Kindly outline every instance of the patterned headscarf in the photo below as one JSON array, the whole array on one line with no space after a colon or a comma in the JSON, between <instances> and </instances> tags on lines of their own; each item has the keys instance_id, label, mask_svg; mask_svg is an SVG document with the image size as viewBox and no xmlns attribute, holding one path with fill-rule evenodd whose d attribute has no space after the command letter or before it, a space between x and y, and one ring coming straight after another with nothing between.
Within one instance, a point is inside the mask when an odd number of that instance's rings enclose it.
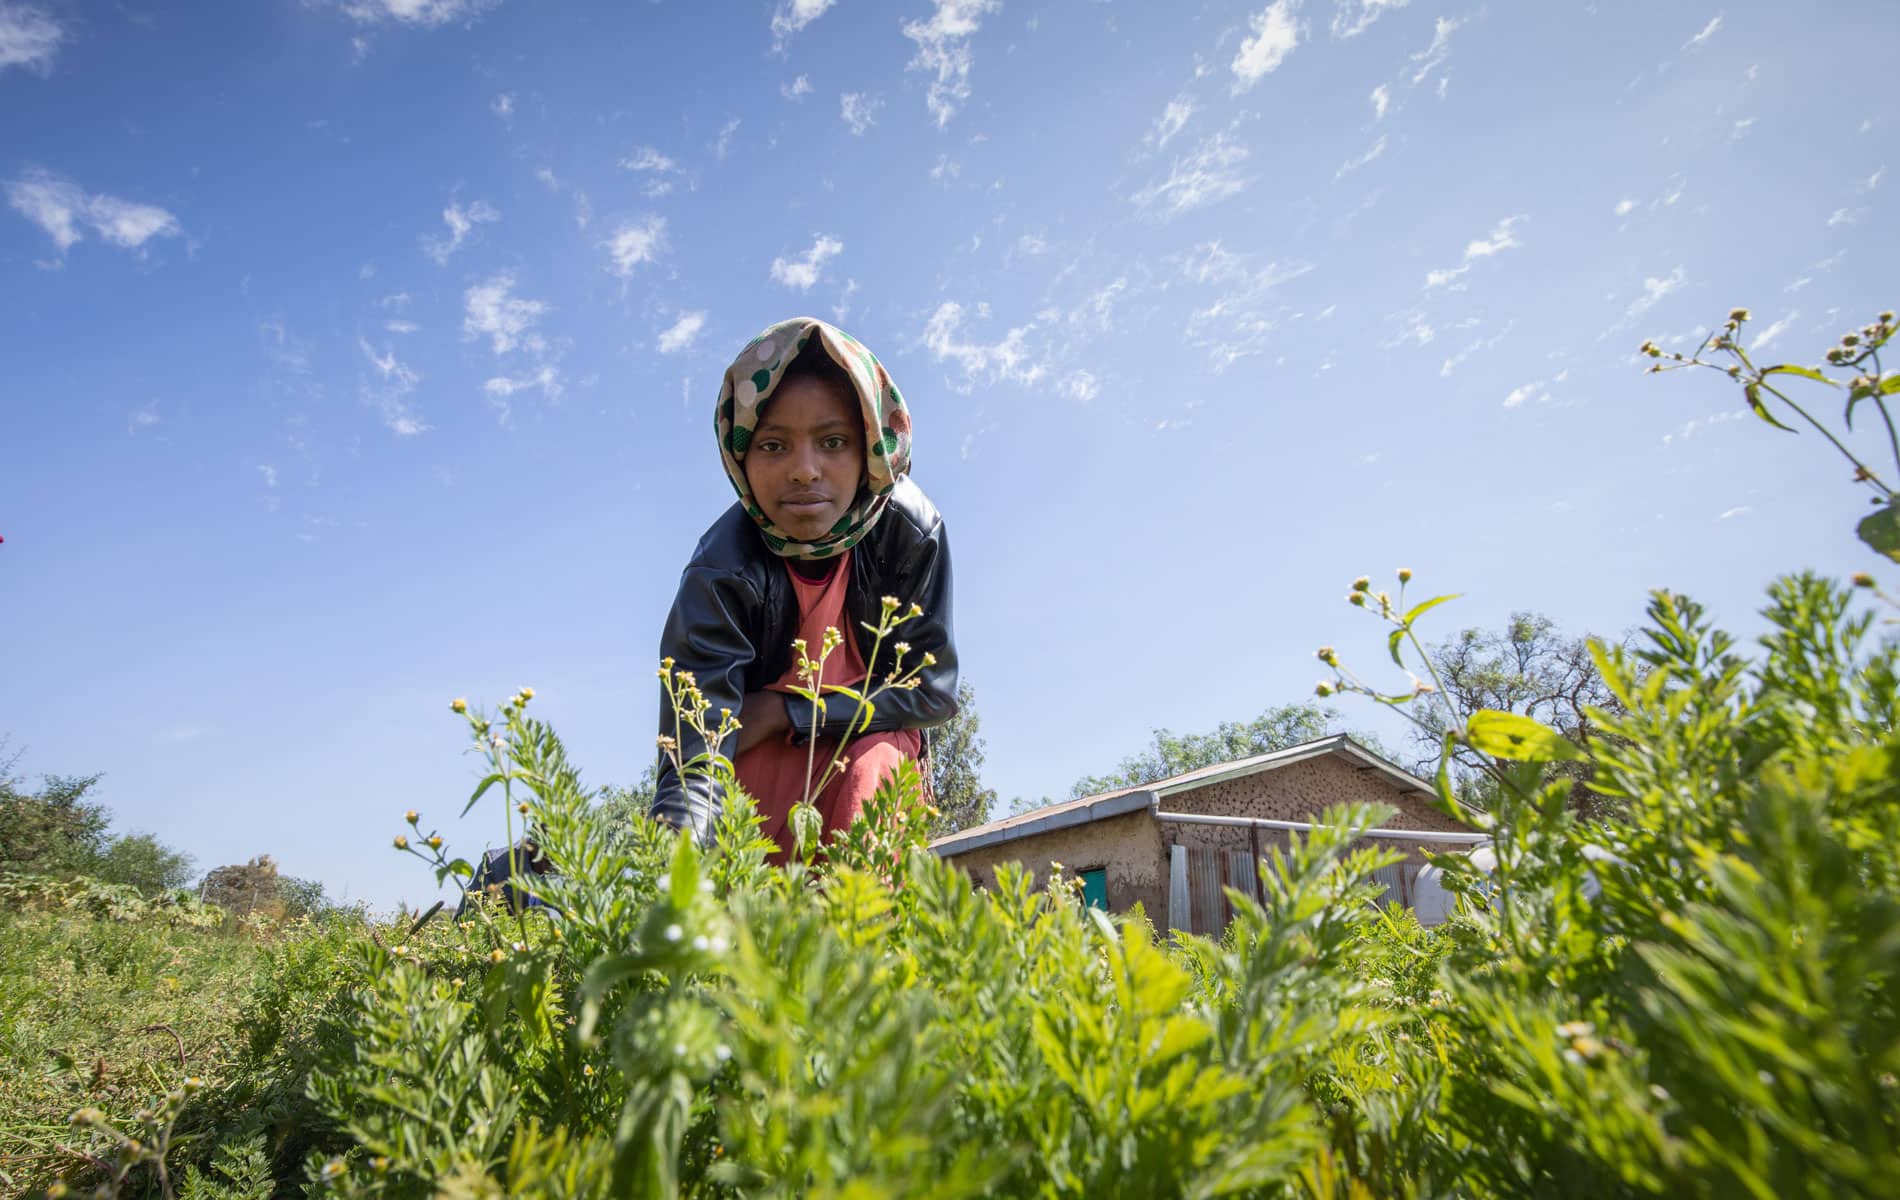
<instances>
[{"instance_id":1,"label":"patterned headscarf","mask_svg":"<svg viewBox=\"0 0 1900 1200\"><path fill-rule=\"evenodd\" d=\"M857 544L882 516L896 482L909 472L911 457L911 420L901 395L877 357L851 335L817 318L797 317L772 325L746 346L725 373L715 418L722 460L741 503L759 527L768 546L783 558L822 559L839 556ZM864 422L865 478L850 508L826 536L810 543L793 541L769 519L753 494L745 474L744 459L764 407L790 363L800 353L823 353L844 369L852 381Z\"/></svg>"}]
</instances>

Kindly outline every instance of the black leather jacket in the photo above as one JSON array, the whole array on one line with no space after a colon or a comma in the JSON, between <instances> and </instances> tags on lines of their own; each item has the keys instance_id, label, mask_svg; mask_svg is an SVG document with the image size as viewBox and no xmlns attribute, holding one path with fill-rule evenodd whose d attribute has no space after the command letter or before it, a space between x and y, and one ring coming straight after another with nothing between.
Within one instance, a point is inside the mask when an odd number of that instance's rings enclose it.
<instances>
[{"instance_id":1,"label":"black leather jacket","mask_svg":"<svg viewBox=\"0 0 1900 1200\"><path fill-rule=\"evenodd\" d=\"M739 713L746 695L780 679L795 661L790 642L797 637L798 606L783 560L766 546L753 519L736 502L707 530L685 570L662 636L661 655L672 658L676 669L692 671L710 708L709 723L716 727L722 707ZM845 613L861 651L869 653L870 637L859 623L878 623L883 595L921 606L923 614L905 623L867 667L876 681L892 672L895 640L909 643L908 668L929 652L936 663L922 672L917 689L889 691L880 696L866 732L926 728L946 721L956 712L957 660L953 632L951 559L941 516L920 488L907 478L898 481L883 516L852 552ZM650 816L693 831L703 846L710 842L712 825L723 804L723 790L714 780L693 773L683 781L663 754ZM785 700L795 739L841 735L857 712L857 702L834 694L818 704L790 695ZM684 763L705 750L705 742L680 722L678 755ZM659 730L668 737L676 733L672 703L662 687Z\"/></svg>"}]
</instances>

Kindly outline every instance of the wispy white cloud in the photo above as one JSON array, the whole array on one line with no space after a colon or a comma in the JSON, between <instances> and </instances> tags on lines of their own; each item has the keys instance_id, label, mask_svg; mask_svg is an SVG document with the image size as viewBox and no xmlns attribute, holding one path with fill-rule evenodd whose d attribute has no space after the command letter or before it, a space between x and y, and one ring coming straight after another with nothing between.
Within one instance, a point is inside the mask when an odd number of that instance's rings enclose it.
<instances>
[{"instance_id":1,"label":"wispy white cloud","mask_svg":"<svg viewBox=\"0 0 1900 1200\"><path fill-rule=\"evenodd\" d=\"M546 349L546 342L536 327L549 306L543 301L516 297L513 293L516 281L512 272L503 271L467 289L465 296L465 316L462 333L466 339L490 338L495 354L511 353L518 346L536 354Z\"/></svg>"},{"instance_id":2,"label":"wispy white cloud","mask_svg":"<svg viewBox=\"0 0 1900 1200\"><path fill-rule=\"evenodd\" d=\"M512 420L511 398L517 393L537 389L542 393L543 400L551 404L558 402L564 393L564 385L559 371L552 364L541 364L535 369L520 377L504 375L488 379L484 385L484 393L489 403L496 411L498 421L505 426Z\"/></svg>"},{"instance_id":3,"label":"wispy white cloud","mask_svg":"<svg viewBox=\"0 0 1900 1200\"><path fill-rule=\"evenodd\" d=\"M943 129L970 95L969 76L973 63L970 41L978 31L981 17L1000 9L1002 0L934 0L934 10L928 19L905 22L902 28L903 35L916 44L918 50L905 69L929 72L935 76L927 91L926 104L938 127Z\"/></svg>"},{"instance_id":4,"label":"wispy white cloud","mask_svg":"<svg viewBox=\"0 0 1900 1200\"><path fill-rule=\"evenodd\" d=\"M1249 20L1254 35L1244 40L1230 66L1235 78L1234 91L1244 92L1277 68L1297 46L1304 25L1295 18L1302 0L1276 0Z\"/></svg>"},{"instance_id":5,"label":"wispy white cloud","mask_svg":"<svg viewBox=\"0 0 1900 1200\"><path fill-rule=\"evenodd\" d=\"M719 160L724 160L730 151L732 140L741 124L740 118L735 117L728 120L722 127L713 147L715 158Z\"/></svg>"},{"instance_id":6,"label":"wispy white cloud","mask_svg":"<svg viewBox=\"0 0 1900 1200\"><path fill-rule=\"evenodd\" d=\"M1662 436L1662 443L1666 448L1679 441L1689 440L1702 431L1740 418L1747 414L1742 410L1725 410L1711 415L1705 418L1691 418L1676 431Z\"/></svg>"},{"instance_id":7,"label":"wispy white cloud","mask_svg":"<svg viewBox=\"0 0 1900 1200\"><path fill-rule=\"evenodd\" d=\"M1027 343L1036 322L1012 328L998 341L984 342L964 333L965 309L959 302L945 301L934 311L922 334L923 343L937 361L956 363L963 371L963 387L968 388L978 382L1009 381L1027 385L1040 381L1049 370ZM978 304L973 313L978 320L987 320L990 314L987 304Z\"/></svg>"},{"instance_id":8,"label":"wispy white cloud","mask_svg":"<svg viewBox=\"0 0 1900 1200\"><path fill-rule=\"evenodd\" d=\"M1143 139L1143 144L1157 150L1162 149L1185 125L1195 110L1194 103L1184 94L1169 102L1151 130Z\"/></svg>"},{"instance_id":9,"label":"wispy white cloud","mask_svg":"<svg viewBox=\"0 0 1900 1200\"><path fill-rule=\"evenodd\" d=\"M1291 309L1276 298L1277 288L1312 271L1312 264L1300 261L1259 263L1250 256L1231 251L1216 241L1199 244L1178 260L1181 280L1209 290L1204 302L1197 300L1189 311L1182 331L1185 342L1206 353L1217 374L1240 360L1264 353Z\"/></svg>"},{"instance_id":10,"label":"wispy white cloud","mask_svg":"<svg viewBox=\"0 0 1900 1200\"><path fill-rule=\"evenodd\" d=\"M807 291L817 283L827 262L841 253L844 248L842 241L819 233L810 249L796 259L775 258L770 268L770 277L776 282L802 292Z\"/></svg>"},{"instance_id":11,"label":"wispy white cloud","mask_svg":"<svg viewBox=\"0 0 1900 1200\"><path fill-rule=\"evenodd\" d=\"M1211 204L1240 192L1252 181L1238 170L1249 156L1249 150L1222 130L1207 138L1189 155L1175 160L1167 179L1153 182L1130 197L1133 203L1143 212L1165 221L1197 208Z\"/></svg>"},{"instance_id":12,"label":"wispy white cloud","mask_svg":"<svg viewBox=\"0 0 1900 1200\"><path fill-rule=\"evenodd\" d=\"M499 4L501 0L344 0L341 7L345 14L360 24L370 25L390 23L428 28L434 28L458 20L475 17Z\"/></svg>"},{"instance_id":13,"label":"wispy white cloud","mask_svg":"<svg viewBox=\"0 0 1900 1200\"><path fill-rule=\"evenodd\" d=\"M406 335L420 331L420 326L415 322L407 320L396 319L385 322L386 331L401 335Z\"/></svg>"},{"instance_id":14,"label":"wispy white cloud","mask_svg":"<svg viewBox=\"0 0 1900 1200\"><path fill-rule=\"evenodd\" d=\"M1335 0L1335 13L1330 28L1334 38L1350 38L1362 33L1381 17L1386 11L1405 7L1409 0Z\"/></svg>"},{"instance_id":15,"label":"wispy white cloud","mask_svg":"<svg viewBox=\"0 0 1900 1200\"><path fill-rule=\"evenodd\" d=\"M1635 200L1626 198L1618 202L1613 210L1616 216L1625 216L1634 210L1637 205Z\"/></svg>"},{"instance_id":16,"label":"wispy white cloud","mask_svg":"<svg viewBox=\"0 0 1900 1200\"><path fill-rule=\"evenodd\" d=\"M1068 373L1057 385L1058 392L1080 403L1090 403L1099 395L1100 385L1094 374L1086 370L1078 369Z\"/></svg>"},{"instance_id":17,"label":"wispy white cloud","mask_svg":"<svg viewBox=\"0 0 1900 1200\"><path fill-rule=\"evenodd\" d=\"M575 217L578 228L585 230L591 222L593 214L592 205L585 191L577 185L569 185L560 180L549 167L541 166L535 170L535 178L550 190L559 193L564 191L571 193L575 207Z\"/></svg>"},{"instance_id":18,"label":"wispy white cloud","mask_svg":"<svg viewBox=\"0 0 1900 1200\"><path fill-rule=\"evenodd\" d=\"M1521 407L1526 400L1535 396L1542 400L1548 400L1548 393L1541 392L1545 385L1544 380L1536 380L1513 389L1502 401L1502 407L1509 408Z\"/></svg>"},{"instance_id":19,"label":"wispy white cloud","mask_svg":"<svg viewBox=\"0 0 1900 1200\"><path fill-rule=\"evenodd\" d=\"M1520 214L1502 219L1487 238L1473 239L1466 247L1461 264L1453 268L1434 270L1428 273L1425 285L1427 289L1452 284L1471 271L1476 260L1492 256L1520 245L1513 231L1514 225L1528 218Z\"/></svg>"},{"instance_id":20,"label":"wispy white cloud","mask_svg":"<svg viewBox=\"0 0 1900 1200\"><path fill-rule=\"evenodd\" d=\"M51 236L60 255L82 239L87 228L107 243L124 249L141 250L152 238L178 236L184 231L175 217L164 209L100 193L89 193L62 175L31 167L23 175L6 183L9 204Z\"/></svg>"},{"instance_id":21,"label":"wispy white cloud","mask_svg":"<svg viewBox=\"0 0 1900 1200\"><path fill-rule=\"evenodd\" d=\"M638 172L655 172L664 173L676 171L677 167L675 160L648 146L642 146L636 148L631 154L622 160L620 165L626 169Z\"/></svg>"},{"instance_id":22,"label":"wispy white cloud","mask_svg":"<svg viewBox=\"0 0 1900 1200\"><path fill-rule=\"evenodd\" d=\"M1336 170L1335 181L1379 158L1387 147L1387 136L1382 134L1369 149L1359 156L1344 163Z\"/></svg>"},{"instance_id":23,"label":"wispy white cloud","mask_svg":"<svg viewBox=\"0 0 1900 1200\"><path fill-rule=\"evenodd\" d=\"M1740 140L1755 122L1755 118L1750 117L1736 120L1733 124L1731 131L1731 140Z\"/></svg>"},{"instance_id":24,"label":"wispy white cloud","mask_svg":"<svg viewBox=\"0 0 1900 1200\"><path fill-rule=\"evenodd\" d=\"M398 360L392 348L385 347L384 354L379 355L366 339L359 338L359 346L375 373L375 377L366 377L361 388L362 399L379 410L386 427L400 437L411 437L427 431L430 427L419 418L411 408L409 398L422 378L418 372Z\"/></svg>"},{"instance_id":25,"label":"wispy white cloud","mask_svg":"<svg viewBox=\"0 0 1900 1200\"><path fill-rule=\"evenodd\" d=\"M948 154L939 154L937 163L930 169L929 175L932 180L942 182L953 180L959 177L961 168L960 163L949 158Z\"/></svg>"},{"instance_id":26,"label":"wispy white cloud","mask_svg":"<svg viewBox=\"0 0 1900 1200\"><path fill-rule=\"evenodd\" d=\"M851 309L851 299L858 290L859 286L855 278L848 278L845 286L831 311L836 322L843 322L849 316Z\"/></svg>"},{"instance_id":27,"label":"wispy white cloud","mask_svg":"<svg viewBox=\"0 0 1900 1200\"><path fill-rule=\"evenodd\" d=\"M1750 352L1759 351L1787 330L1800 315L1798 311L1792 311L1786 315L1776 320L1758 334L1749 346Z\"/></svg>"},{"instance_id":28,"label":"wispy white cloud","mask_svg":"<svg viewBox=\"0 0 1900 1200\"><path fill-rule=\"evenodd\" d=\"M484 201L476 200L466 209L454 202L442 212L442 218L451 233L447 238L424 234L420 240L424 252L439 264L444 264L461 247L476 225L498 221L501 214Z\"/></svg>"},{"instance_id":29,"label":"wispy white cloud","mask_svg":"<svg viewBox=\"0 0 1900 1200\"><path fill-rule=\"evenodd\" d=\"M1739 505L1726 510L1718 516L1717 520L1728 520L1747 515L1753 511L1750 505Z\"/></svg>"},{"instance_id":30,"label":"wispy white cloud","mask_svg":"<svg viewBox=\"0 0 1900 1200\"><path fill-rule=\"evenodd\" d=\"M691 180L674 159L649 146L640 146L620 162L622 167L646 177L642 187L643 194L650 198L656 198L673 192L676 178L687 178L690 186Z\"/></svg>"},{"instance_id":31,"label":"wispy white cloud","mask_svg":"<svg viewBox=\"0 0 1900 1200\"><path fill-rule=\"evenodd\" d=\"M159 403L155 398L129 414L127 432L130 436L160 424Z\"/></svg>"},{"instance_id":32,"label":"wispy white cloud","mask_svg":"<svg viewBox=\"0 0 1900 1200\"><path fill-rule=\"evenodd\" d=\"M1632 301L1626 312L1626 318L1636 318L1647 312L1668 295L1678 289L1687 280L1684 267L1678 266L1667 276L1662 278L1648 277L1643 281L1643 293Z\"/></svg>"},{"instance_id":33,"label":"wispy white cloud","mask_svg":"<svg viewBox=\"0 0 1900 1200\"><path fill-rule=\"evenodd\" d=\"M882 109L884 102L882 98L861 93L843 93L840 97L840 115L854 136L861 136L874 125L877 113Z\"/></svg>"},{"instance_id":34,"label":"wispy white cloud","mask_svg":"<svg viewBox=\"0 0 1900 1200\"><path fill-rule=\"evenodd\" d=\"M1392 315L1392 319L1397 327L1395 333L1382 344L1382 348L1390 348L1408 343L1420 348L1432 344L1438 332L1421 309L1413 309Z\"/></svg>"},{"instance_id":35,"label":"wispy white cloud","mask_svg":"<svg viewBox=\"0 0 1900 1200\"><path fill-rule=\"evenodd\" d=\"M515 97L513 93L502 93L493 98L490 105L491 111L505 120L513 116L515 109Z\"/></svg>"},{"instance_id":36,"label":"wispy white cloud","mask_svg":"<svg viewBox=\"0 0 1900 1200\"><path fill-rule=\"evenodd\" d=\"M267 487L274 489L278 486L278 475L274 466L269 464L260 464L256 468L264 480Z\"/></svg>"},{"instance_id":37,"label":"wispy white cloud","mask_svg":"<svg viewBox=\"0 0 1900 1200\"><path fill-rule=\"evenodd\" d=\"M1415 65L1409 81L1414 85L1421 83L1449 57L1451 35L1463 24L1463 20L1440 17L1435 22L1433 40L1425 50L1411 55L1411 62Z\"/></svg>"},{"instance_id":38,"label":"wispy white cloud","mask_svg":"<svg viewBox=\"0 0 1900 1200\"><path fill-rule=\"evenodd\" d=\"M773 51L782 52L790 38L824 14L836 0L782 0L771 17L770 26L773 37Z\"/></svg>"},{"instance_id":39,"label":"wispy white cloud","mask_svg":"<svg viewBox=\"0 0 1900 1200\"><path fill-rule=\"evenodd\" d=\"M1718 14L1709 21L1700 32L1695 35L1681 48L1687 50L1700 45L1710 39L1723 25L1723 17Z\"/></svg>"},{"instance_id":40,"label":"wispy white cloud","mask_svg":"<svg viewBox=\"0 0 1900 1200\"><path fill-rule=\"evenodd\" d=\"M690 349L705 325L707 314L704 310L683 313L672 325L658 335L656 346L661 354L670 354Z\"/></svg>"},{"instance_id":41,"label":"wispy white cloud","mask_svg":"<svg viewBox=\"0 0 1900 1200\"><path fill-rule=\"evenodd\" d=\"M34 5L9 3L0 0L0 72L15 66L44 75L49 73L60 46L65 39L65 30L50 13Z\"/></svg>"},{"instance_id":42,"label":"wispy white cloud","mask_svg":"<svg viewBox=\"0 0 1900 1200\"><path fill-rule=\"evenodd\" d=\"M807 75L799 74L790 84L782 84L780 90L782 95L788 99L797 100L812 92L813 88Z\"/></svg>"},{"instance_id":43,"label":"wispy white cloud","mask_svg":"<svg viewBox=\"0 0 1900 1200\"><path fill-rule=\"evenodd\" d=\"M1390 103L1390 86L1382 84L1375 88L1369 98L1375 110L1375 120L1382 120L1388 110Z\"/></svg>"},{"instance_id":44,"label":"wispy white cloud","mask_svg":"<svg viewBox=\"0 0 1900 1200\"><path fill-rule=\"evenodd\" d=\"M665 245L666 218L655 215L649 215L623 223L604 244L608 251L614 273L624 278L630 277L640 264L654 261Z\"/></svg>"},{"instance_id":45,"label":"wispy white cloud","mask_svg":"<svg viewBox=\"0 0 1900 1200\"><path fill-rule=\"evenodd\" d=\"M1858 219L1858 211L1843 207L1837 209L1831 214L1826 223L1830 227L1852 224Z\"/></svg>"},{"instance_id":46,"label":"wispy white cloud","mask_svg":"<svg viewBox=\"0 0 1900 1200\"><path fill-rule=\"evenodd\" d=\"M1510 321L1496 334L1488 338L1481 337L1474 340L1455 354L1443 361L1440 373L1441 378L1448 377L1460 366L1476 354L1495 348L1511 331L1514 326L1514 321Z\"/></svg>"}]
</instances>

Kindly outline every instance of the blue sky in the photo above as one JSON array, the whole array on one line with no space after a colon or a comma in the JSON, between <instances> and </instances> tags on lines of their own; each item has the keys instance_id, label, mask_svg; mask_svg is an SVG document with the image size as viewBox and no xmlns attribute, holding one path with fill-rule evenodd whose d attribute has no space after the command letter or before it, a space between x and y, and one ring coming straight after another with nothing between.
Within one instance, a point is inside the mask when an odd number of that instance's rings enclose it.
<instances>
[{"instance_id":1,"label":"blue sky","mask_svg":"<svg viewBox=\"0 0 1900 1200\"><path fill-rule=\"evenodd\" d=\"M1177 4L936 0L592 4L569 0L262 0L184 5L0 0L0 719L28 774L107 772L99 794L126 827L155 830L209 867L259 854L374 904L426 897L430 881L385 846L413 805L468 852L500 837L494 810L454 821L474 772L450 698L492 703L528 684L592 782L632 781L651 757L657 635L686 554L731 497L711 436L711 406L724 362L760 327L802 312L838 320L881 354L916 412L916 477L946 514L957 554L959 640L1001 795L1054 796L1139 748L1156 725L1190 731L1311 695L1321 642L1370 667L1383 655L1377 629L1341 601L1352 576L1412 566L1424 587L1464 592L1439 632L1535 607L1573 631L1624 629L1655 585L1687 590L1745 632L1773 575L1803 565L1841 574L1871 565L1851 536L1859 500L1824 445L1755 423L1716 377L1646 377L1633 350L1647 336L1684 348L1741 303L1766 354L1813 362L1840 333L1894 304L1896 101L1878 69L1891 24L1884 4L1343 1Z\"/></svg>"}]
</instances>

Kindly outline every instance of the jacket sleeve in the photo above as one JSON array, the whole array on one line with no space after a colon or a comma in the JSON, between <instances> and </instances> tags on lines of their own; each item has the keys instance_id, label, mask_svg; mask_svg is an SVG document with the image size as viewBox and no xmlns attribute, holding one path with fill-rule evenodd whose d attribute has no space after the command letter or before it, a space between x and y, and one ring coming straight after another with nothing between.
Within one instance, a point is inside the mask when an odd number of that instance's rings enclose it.
<instances>
[{"instance_id":1,"label":"jacket sleeve","mask_svg":"<svg viewBox=\"0 0 1900 1200\"><path fill-rule=\"evenodd\" d=\"M886 640L875 664L870 664L873 688L894 668L893 642L904 642L911 646L903 661L906 670L919 662L925 653L935 656L933 665L920 671L917 689L892 689L876 698L874 715L858 733L925 728L941 724L955 715L958 669L953 627L952 569L947 534L939 517L925 536L920 536L884 582L887 594L896 596L905 610L913 602L922 608L922 614L903 623ZM838 737L851 728L859 703L847 696L828 694L816 704L799 696L787 697L786 705L795 740L803 742L813 736ZM857 629L861 646L871 635Z\"/></svg>"},{"instance_id":2,"label":"jacket sleeve","mask_svg":"<svg viewBox=\"0 0 1900 1200\"><path fill-rule=\"evenodd\" d=\"M662 635L661 655L672 659L675 671L691 672L708 706L707 725L717 728L722 707L740 713L745 696L745 676L757 653L750 630L761 603L754 587L738 573L696 565L683 572L680 587ZM691 831L702 846L710 845L714 823L723 808L724 788L713 776L690 769L682 780L669 755L662 754L650 817ZM678 760L685 764L708 749L705 741L675 709L663 685L660 706L660 736L678 738Z\"/></svg>"}]
</instances>

